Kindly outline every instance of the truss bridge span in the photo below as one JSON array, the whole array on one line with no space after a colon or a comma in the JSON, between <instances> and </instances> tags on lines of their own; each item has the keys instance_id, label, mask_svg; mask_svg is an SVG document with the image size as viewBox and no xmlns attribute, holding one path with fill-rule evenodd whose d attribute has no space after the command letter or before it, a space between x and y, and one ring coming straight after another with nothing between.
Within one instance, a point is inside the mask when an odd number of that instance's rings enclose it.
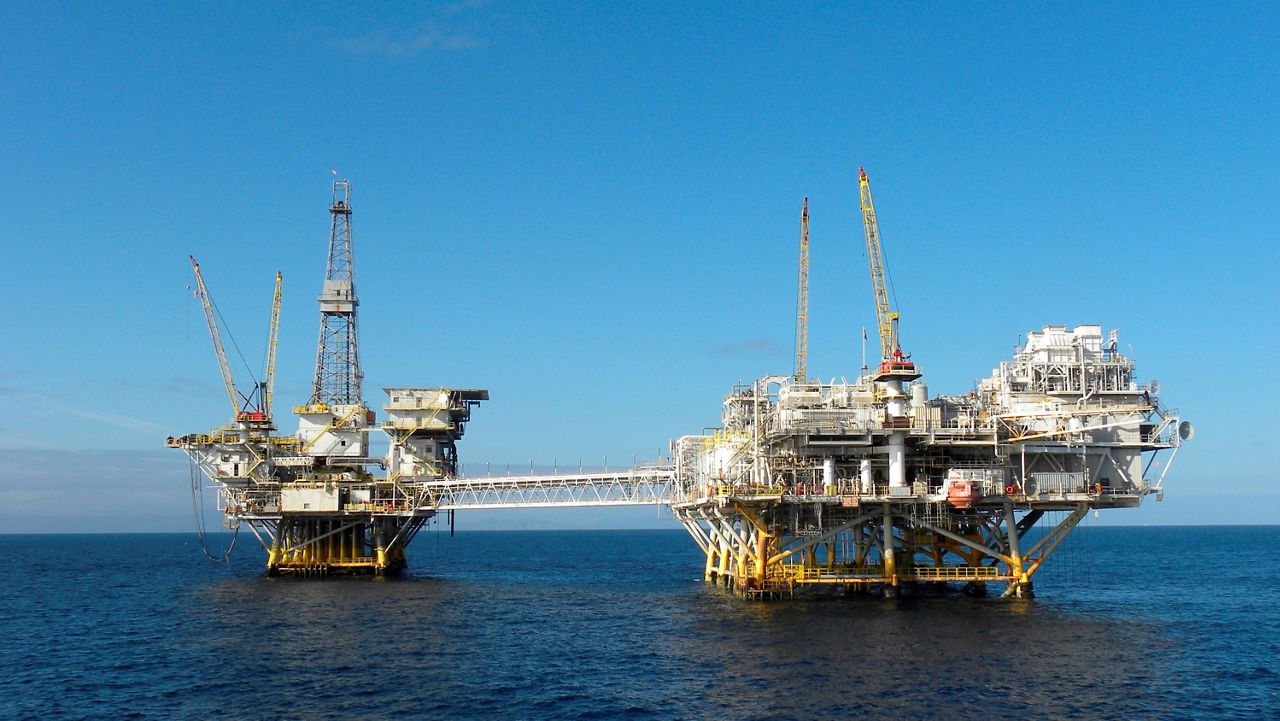
<instances>
[{"instance_id":1,"label":"truss bridge span","mask_svg":"<svg viewBox=\"0 0 1280 721\"><path fill-rule=\"evenodd\" d=\"M487 509L669 505L672 501L675 483L675 468L668 465L654 465L611 471L504 476L461 477L429 482L423 485L434 511L449 511L467 509Z\"/></svg>"}]
</instances>

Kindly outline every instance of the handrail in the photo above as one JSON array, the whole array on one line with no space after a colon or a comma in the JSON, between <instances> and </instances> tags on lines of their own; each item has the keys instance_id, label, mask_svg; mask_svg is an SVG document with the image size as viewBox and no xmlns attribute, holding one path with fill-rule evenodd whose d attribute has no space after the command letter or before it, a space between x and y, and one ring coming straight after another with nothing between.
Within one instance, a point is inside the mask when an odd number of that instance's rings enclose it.
<instances>
[{"instance_id":1,"label":"handrail","mask_svg":"<svg viewBox=\"0 0 1280 721\"><path fill-rule=\"evenodd\" d=\"M313 445L322 437L331 431L336 429L342 426L354 416L356 412L362 410L362 406L358 405L352 405L345 415L329 424L326 428L317 433L311 440L301 447L300 452L304 454L308 452Z\"/></svg>"}]
</instances>

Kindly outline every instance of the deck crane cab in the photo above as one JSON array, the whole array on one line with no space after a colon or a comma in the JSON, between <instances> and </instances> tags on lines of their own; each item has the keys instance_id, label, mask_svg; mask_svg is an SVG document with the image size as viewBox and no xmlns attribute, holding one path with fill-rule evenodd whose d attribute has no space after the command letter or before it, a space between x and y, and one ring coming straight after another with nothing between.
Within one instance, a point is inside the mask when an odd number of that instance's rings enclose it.
<instances>
[{"instance_id":1,"label":"deck crane cab","mask_svg":"<svg viewBox=\"0 0 1280 721\"><path fill-rule=\"evenodd\" d=\"M867 252L876 307L881 351L881 362L872 380L904 382L918 378L921 374L910 359L910 355L903 352L899 338L899 312L891 307L885 279L886 275L877 220L867 173L861 166L859 170L860 200L867 246Z\"/></svg>"}]
</instances>

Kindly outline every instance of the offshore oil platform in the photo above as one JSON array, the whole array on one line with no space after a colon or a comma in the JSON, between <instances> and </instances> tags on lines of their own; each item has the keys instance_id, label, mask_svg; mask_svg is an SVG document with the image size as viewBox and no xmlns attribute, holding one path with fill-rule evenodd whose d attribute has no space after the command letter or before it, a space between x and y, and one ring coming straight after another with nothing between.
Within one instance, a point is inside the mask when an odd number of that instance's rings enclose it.
<instances>
[{"instance_id":1,"label":"offshore oil platform","mask_svg":"<svg viewBox=\"0 0 1280 721\"><path fill-rule=\"evenodd\" d=\"M484 389L387 387L386 418L381 424L363 399L359 351L354 257L351 230L351 185L346 179L334 182L327 270L319 300L321 317L312 396L306 404L292 408L299 421L296 435L277 435L272 402L281 295L281 275L277 272L263 380L248 393L237 390L221 335L217 312L197 262L191 258L200 299L232 411L232 421L210 432L168 438L165 445L185 451L198 468L219 486L218 502L231 529L246 523L268 554L267 574L327 575L332 573L393 575L406 565L405 550L425 523L435 515L428 484L455 476L458 462L456 443L462 436L473 406L489 397ZM390 438L386 456L370 457L370 434L381 431Z\"/></svg>"},{"instance_id":2,"label":"offshore oil platform","mask_svg":"<svg viewBox=\"0 0 1280 721\"><path fill-rule=\"evenodd\" d=\"M970 593L985 594L989 583L1004 584L1003 596L1031 596L1033 576L1090 510L1137 507L1146 495L1158 494L1180 444L1193 436L1192 426L1158 401L1158 383L1137 384L1132 360L1118 352L1116 330L1104 337L1100 325L1052 326L1027 334L1026 343L967 394L930 397L919 370L899 342L899 313L890 305L877 218L867 174L859 168L860 201L881 347L881 362L851 382L823 382L807 378L808 208L802 208L795 372L789 376L768 376L734 390L723 401L722 427L709 434L682 437L673 444L676 483L671 508L705 553L705 578L749 595L776 596L814 585L853 590L874 588L889 596L906 587L957 585ZM1063 512L1060 521L1042 530L1036 525L1052 512ZM1170 456L1161 468L1152 460L1166 449Z\"/></svg>"},{"instance_id":3,"label":"offshore oil platform","mask_svg":"<svg viewBox=\"0 0 1280 721\"><path fill-rule=\"evenodd\" d=\"M215 313L197 266L198 288L235 415L234 422L211 433L169 439L215 481L229 528L246 521L268 553L268 573L392 573L405 566L404 550L421 525L438 513L470 508L667 505L704 553L704 578L746 597L775 599L806 589L882 592L952 589L984 595L994 583L1004 596L1029 597L1034 576L1090 510L1137 507L1147 495L1162 495L1163 481L1181 444L1195 434L1190 424L1160 402L1158 383L1138 384L1132 359L1119 352L1117 335L1096 325L1050 326L1027 334L1026 343L967 394L930 397L920 369L899 343L899 313L890 303L878 225L867 174L859 169L860 200L881 351L880 362L850 382L809 379L807 370L809 243L807 199L801 210L795 370L735 387L724 400L721 427L672 442L670 458L615 471L473 477L459 476L456 446L473 405L488 398L485 390L391 388L380 427L361 399L348 183L335 183L328 271L320 300L322 323L311 403L295 408L300 426L296 436L275 436L270 403L279 302L278 278L265 381L247 396L236 392L221 345ZM391 447L383 458L368 458L368 432L388 432Z\"/></svg>"}]
</instances>

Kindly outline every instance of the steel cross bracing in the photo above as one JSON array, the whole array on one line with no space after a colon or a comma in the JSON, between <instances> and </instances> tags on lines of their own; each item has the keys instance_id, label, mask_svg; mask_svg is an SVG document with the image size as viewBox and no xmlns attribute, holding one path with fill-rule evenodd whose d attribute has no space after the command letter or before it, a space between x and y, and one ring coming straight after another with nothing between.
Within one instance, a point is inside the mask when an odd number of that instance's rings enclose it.
<instances>
[{"instance_id":1,"label":"steel cross bracing","mask_svg":"<svg viewBox=\"0 0 1280 721\"><path fill-rule=\"evenodd\" d=\"M669 505L673 499L675 470L668 466L652 466L615 471L544 475L482 477L467 477L422 483L435 510L567 507L619 506L634 505Z\"/></svg>"},{"instance_id":2,"label":"steel cross bracing","mask_svg":"<svg viewBox=\"0 0 1280 721\"><path fill-rule=\"evenodd\" d=\"M362 404L361 383L363 376L360 366L357 314L358 302L354 285L355 276L351 226L351 188L348 180L334 181L333 199L330 209L332 219L326 277L320 298L321 322L311 404Z\"/></svg>"}]
</instances>

